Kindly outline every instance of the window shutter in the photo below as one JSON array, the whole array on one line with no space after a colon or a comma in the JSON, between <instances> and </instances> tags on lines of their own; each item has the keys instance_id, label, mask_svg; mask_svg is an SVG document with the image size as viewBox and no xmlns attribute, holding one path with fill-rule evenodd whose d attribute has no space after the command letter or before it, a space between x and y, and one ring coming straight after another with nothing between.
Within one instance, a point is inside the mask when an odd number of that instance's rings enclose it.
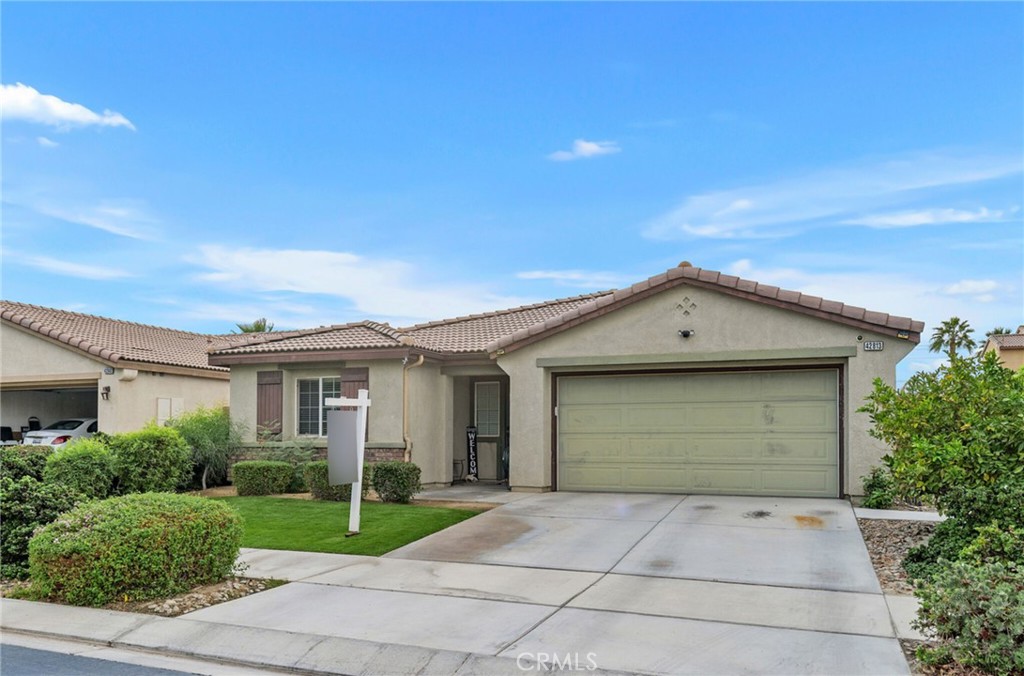
<instances>
[{"instance_id":1,"label":"window shutter","mask_svg":"<svg viewBox=\"0 0 1024 676\"><path fill-rule=\"evenodd\" d=\"M265 434L279 437L282 429L283 405L283 371L262 371L257 373L257 435Z\"/></svg>"}]
</instances>

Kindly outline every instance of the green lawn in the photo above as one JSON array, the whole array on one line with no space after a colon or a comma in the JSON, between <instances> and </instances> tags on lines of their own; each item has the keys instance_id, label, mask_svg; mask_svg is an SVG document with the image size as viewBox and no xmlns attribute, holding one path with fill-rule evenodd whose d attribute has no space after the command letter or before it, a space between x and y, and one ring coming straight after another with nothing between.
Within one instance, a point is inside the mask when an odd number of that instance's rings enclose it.
<instances>
[{"instance_id":1,"label":"green lawn","mask_svg":"<svg viewBox=\"0 0 1024 676\"><path fill-rule=\"evenodd\" d=\"M347 537L350 503L267 497L231 497L218 498L238 511L245 520L242 547L378 556L476 515L478 511L425 506L362 502L360 535Z\"/></svg>"}]
</instances>

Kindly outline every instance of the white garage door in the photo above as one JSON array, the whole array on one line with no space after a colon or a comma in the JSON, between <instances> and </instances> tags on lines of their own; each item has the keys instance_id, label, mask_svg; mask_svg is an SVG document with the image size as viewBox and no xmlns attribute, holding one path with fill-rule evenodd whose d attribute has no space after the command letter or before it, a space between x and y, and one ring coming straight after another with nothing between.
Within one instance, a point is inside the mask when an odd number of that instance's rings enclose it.
<instances>
[{"instance_id":1,"label":"white garage door","mask_svg":"<svg viewBox=\"0 0 1024 676\"><path fill-rule=\"evenodd\" d=\"M557 486L559 490L742 494L838 497L839 466L838 437L838 371L814 370L603 376L563 376L558 379L558 467Z\"/></svg>"}]
</instances>

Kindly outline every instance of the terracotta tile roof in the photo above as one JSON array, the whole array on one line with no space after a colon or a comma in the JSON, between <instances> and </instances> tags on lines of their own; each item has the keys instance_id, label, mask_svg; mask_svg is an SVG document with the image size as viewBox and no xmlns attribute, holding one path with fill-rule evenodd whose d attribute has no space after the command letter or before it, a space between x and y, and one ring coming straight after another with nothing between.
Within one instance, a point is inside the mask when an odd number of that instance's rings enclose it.
<instances>
[{"instance_id":1,"label":"terracotta tile roof","mask_svg":"<svg viewBox=\"0 0 1024 676\"><path fill-rule=\"evenodd\" d=\"M57 341L91 356L110 363L133 362L200 369L209 371L226 372L225 368L211 366L208 361L208 349L215 344L227 345L232 341L232 336L213 336L117 320L91 315L8 301L0 301L0 318L6 321Z\"/></svg>"},{"instance_id":2,"label":"terracotta tile roof","mask_svg":"<svg viewBox=\"0 0 1024 676\"><path fill-rule=\"evenodd\" d=\"M1024 349L1024 326L1020 326L1016 333L1008 334L993 334L988 337L989 340L997 345L999 350L1011 350Z\"/></svg>"},{"instance_id":3,"label":"terracotta tile roof","mask_svg":"<svg viewBox=\"0 0 1024 676\"><path fill-rule=\"evenodd\" d=\"M586 304L608 295L611 291L606 291L545 302L498 311L459 317L416 325L401 330L411 338L416 346L439 352L464 354L484 352L491 342L525 328L553 320Z\"/></svg>"},{"instance_id":4,"label":"terracotta tile roof","mask_svg":"<svg viewBox=\"0 0 1024 676\"><path fill-rule=\"evenodd\" d=\"M410 344L411 340L389 325L369 321L296 331L253 334L248 344L217 349L217 355L317 351L331 351L357 349L372 349L400 347Z\"/></svg>"},{"instance_id":5,"label":"terracotta tile roof","mask_svg":"<svg viewBox=\"0 0 1024 676\"><path fill-rule=\"evenodd\" d=\"M857 307L728 275L715 271L684 265L635 284L628 288L601 295L589 302L578 305L555 317L517 329L492 340L485 348L489 354L507 352L551 334L599 316L609 311L669 288L684 284L723 292L727 294L825 319L887 334L901 336L917 344L924 326L923 322Z\"/></svg>"}]
</instances>

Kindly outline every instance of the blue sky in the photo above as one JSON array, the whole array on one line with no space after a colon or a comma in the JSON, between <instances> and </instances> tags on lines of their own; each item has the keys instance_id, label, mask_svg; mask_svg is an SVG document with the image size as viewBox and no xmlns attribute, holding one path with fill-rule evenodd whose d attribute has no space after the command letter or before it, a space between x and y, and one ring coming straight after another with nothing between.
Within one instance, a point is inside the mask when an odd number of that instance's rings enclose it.
<instances>
[{"instance_id":1,"label":"blue sky","mask_svg":"<svg viewBox=\"0 0 1024 676\"><path fill-rule=\"evenodd\" d=\"M953 314L967 319L979 332L1024 322L1024 182L1024 6L1018 3L658 3L654 4L42 3L6 2L2 11L3 298L202 332L228 332L238 323L264 316L284 329L374 318L400 325L628 285L687 260L700 266L925 321L930 329ZM920 348L902 364L901 375L938 363Z\"/></svg>"}]
</instances>

